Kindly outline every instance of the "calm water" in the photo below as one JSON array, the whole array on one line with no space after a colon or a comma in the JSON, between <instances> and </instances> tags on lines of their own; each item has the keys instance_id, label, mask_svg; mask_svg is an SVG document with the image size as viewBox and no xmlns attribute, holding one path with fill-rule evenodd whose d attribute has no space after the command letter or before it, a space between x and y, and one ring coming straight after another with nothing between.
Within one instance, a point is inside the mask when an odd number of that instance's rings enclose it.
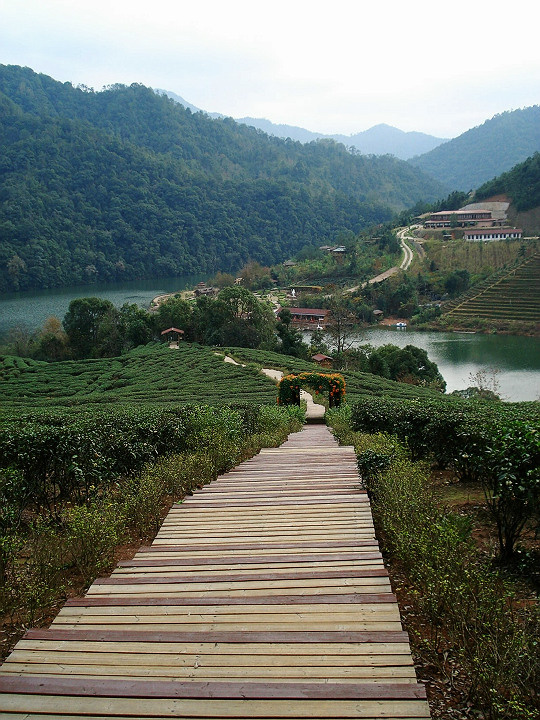
<instances>
[{"instance_id":1,"label":"calm water","mask_svg":"<svg viewBox=\"0 0 540 720\"><path fill-rule=\"evenodd\" d=\"M426 350L430 359L436 362L447 384L447 392L465 388L472 384L469 376L480 370L497 369L501 395L507 400L518 401L540 399L540 338L454 333L427 333L404 330L374 328L366 331L358 337L356 344L370 343L375 346L391 343L402 347L410 343ZM135 303L146 308L156 295L183 289L207 278L200 276L181 276L162 279L66 288L61 290L50 290L27 293L14 293L0 297L0 337L5 336L10 329L17 326L25 326L30 330L38 329L51 314L63 319L72 298L95 296L107 299L119 306L126 302Z\"/></svg>"},{"instance_id":2,"label":"calm water","mask_svg":"<svg viewBox=\"0 0 540 720\"><path fill-rule=\"evenodd\" d=\"M72 299L84 297L100 297L111 301L117 308L125 303L136 304L142 307L148 307L155 296L191 287L208 277L199 275L190 275L167 278L77 286L60 289L5 294L0 297L0 338L4 338L11 328L19 326L27 328L32 331L42 326L47 317L55 316L62 320Z\"/></svg>"},{"instance_id":3,"label":"calm water","mask_svg":"<svg viewBox=\"0 0 540 720\"><path fill-rule=\"evenodd\" d=\"M540 400L540 339L527 337L457 333L420 332L411 330L383 329L378 328L365 331L355 344L369 343L377 347L384 344L390 343L403 347L410 344L426 350L430 359L436 363L447 384L447 392L468 387L473 384L469 376L481 370L488 370L488 376L493 368L498 371L496 377L499 383L501 396L508 401Z\"/></svg>"}]
</instances>

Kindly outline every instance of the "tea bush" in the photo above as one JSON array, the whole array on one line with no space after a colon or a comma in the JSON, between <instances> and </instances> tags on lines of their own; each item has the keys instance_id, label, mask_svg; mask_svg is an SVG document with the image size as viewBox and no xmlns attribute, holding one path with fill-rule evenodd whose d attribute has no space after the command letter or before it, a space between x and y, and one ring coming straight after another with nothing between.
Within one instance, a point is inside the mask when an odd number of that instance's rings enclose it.
<instances>
[{"instance_id":1,"label":"tea bush","mask_svg":"<svg viewBox=\"0 0 540 720\"><path fill-rule=\"evenodd\" d=\"M500 720L531 720L540 716L540 642L540 611L537 605L527 606L495 567L479 553L471 539L471 524L467 519L439 508L433 494L428 467L425 463L412 461L396 439L379 434L370 439L368 434L349 431L344 434L348 443L353 440L360 458L385 457L385 461L368 474L377 532L389 557L400 566L407 577L407 602L413 605L423 637L413 637L431 662L445 672L447 658L458 659L462 669L461 677L467 680L469 710L481 710L485 717ZM344 421L339 412L330 415L331 420L338 416L334 431ZM371 448L373 455L366 455Z\"/></svg>"},{"instance_id":2,"label":"tea bush","mask_svg":"<svg viewBox=\"0 0 540 720\"><path fill-rule=\"evenodd\" d=\"M70 418L55 413L13 418L0 429L1 461L9 466L0 471L0 506L3 511L0 528L0 613L11 615L18 627L39 622L44 608L60 600L71 582L80 582L87 587L98 574L112 567L118 543L150 536L158 529L167 505L212 480L221 472L256 453L264 445L279 445L291 431L299 430L304 420L301 409L237 404L233 407L189 406L181 408L91 411Z\"/></svg>"}]
</instances>

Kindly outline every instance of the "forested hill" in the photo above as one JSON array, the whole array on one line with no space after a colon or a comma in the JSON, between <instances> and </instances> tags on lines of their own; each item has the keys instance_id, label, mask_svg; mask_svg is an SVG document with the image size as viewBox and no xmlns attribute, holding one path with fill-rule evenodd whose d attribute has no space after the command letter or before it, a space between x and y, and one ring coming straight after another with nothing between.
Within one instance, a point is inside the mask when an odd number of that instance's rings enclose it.
<instances>
[{"instance_id":1,"label":"forested hill","mask_svg":"<svg viewBox=\"0 0 540 720\"><path fill-rule=\"evenodd\" d=\"M480 125L422 155L408 161L453 189L468 191L512 168L540 149L540 105L502 113Z\"/></svg>"},{"instance_id":2,"label":"forested hill","mask_svg":"<svg viewBox=\"0 0 540 720\"><path fill-rule=\"evenodd\" d=\"M149 276L237 269L249 258L268 264L282 260L305 245L334 241L341 231L357 231L368 224L389 220L392 211L445 194L439 185L406 163L387 157L376 158L354 155L333 141L305 145L272 137L229 119L211 119L203 113L194 113L141 85L113 86L99 92L62 83L17 66L0 66L0 291Z\"/></svg>"},{"instance_id":3,"label":"forested hill","mask_svg":"<svg viewBox=\"0 0 540 720\"><path fill-rule=\"evenodd\" d=\"M496 195L505 194L510 198L515 209L520 212L540 207L540 152L538 152L524 162L517 165L509 171L486 183L477 190L475 194L476 199L481 200Z\"/></svg>"}]
</instances>

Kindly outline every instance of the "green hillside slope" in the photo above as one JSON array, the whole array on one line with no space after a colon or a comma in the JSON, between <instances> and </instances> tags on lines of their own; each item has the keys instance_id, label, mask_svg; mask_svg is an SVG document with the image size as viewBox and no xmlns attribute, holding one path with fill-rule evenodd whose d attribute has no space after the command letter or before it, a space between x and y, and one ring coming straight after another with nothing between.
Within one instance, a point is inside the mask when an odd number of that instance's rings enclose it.
<instances>
[{"instance_id":1,"label":"green hillside slope","mask_svg":"<svg viewBox=\"0 0 540 720\"><path fill-rule=\"evenodd\" d=\"M186 343L174 350L165 345L142 346L118 358L50 363L16 357L0 356L0 404L4 412L64 409L76 409L90 406L115 407L119 405L207 404L242 403L276 404L276 390L273 381L254 370L225 363L208 348Z\"/></svg>"},{"instance_id":2,"label":"green hillside slope","mask_svg":"<svg viewBox=\"0 0 540 720\"><path fill-rule=\"evenodd\" d=\"M476 190L475 199L479 200L486 199L492 196L504 194L511 199L514 210L519 212L531 210L540 206L540 151L535 154L509 171L486 183Z\"/></svg>"},{"instance_id":3,"label":"green hillside slope","mask_svg":"<svg viewBox=\"0 0 540 720\"><path fill-rule=\"evenodd\" d=\"M354 155L334 142L302 144L271 137L228 119L212 119L201 113L194 113L141 85L113 86L99 93L82 89L15 66L0 66L0 291L186 273L236 269L250 258L268 264L281 261L305 245L332 242L342 230L356 232L370 223L387 221L393 211L442 194L440 185L406 163L389 157L371 158Z\"/></svg>"},{"instance_id":4,"label":"green hillside slope","mask_svg":"<svg viewBox=\"0 0 540 720\"><path fill-rule=\"evenodd\" d=\"M485 282L478 290L473 289L463 298L448 306L444 313L454 320L479 319L513 321L536 323L540 322L540 254L536 253L505 272L500 272L496 275L491 283Z\"/></svg>"},{"instance_id":5,"label":"green hillside slope","mask_svg":"<svg viewBox=\"0 0 540 720\"><path fill-rule=\"evenodd\" d=\"M500 114L454 139L435 148L426 154L413 158L409 162L454 189L468 191L501 174L540 150L540 105Z\"/></svg>"}]
</instances>

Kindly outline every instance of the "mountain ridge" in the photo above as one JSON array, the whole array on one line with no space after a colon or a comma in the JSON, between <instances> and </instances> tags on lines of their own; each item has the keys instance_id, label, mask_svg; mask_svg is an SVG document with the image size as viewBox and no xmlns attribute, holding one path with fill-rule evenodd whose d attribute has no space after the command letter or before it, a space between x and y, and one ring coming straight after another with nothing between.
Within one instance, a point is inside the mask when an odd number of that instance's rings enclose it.
<instances>
[{"instance_id":1,"label":"mountain ridge","mask_svg":"<svg viewBox=\"0 0 540 720\"><path fill-rule=\"evenodd\" d=\"M332 140L365 154L383 155L390 154L402 160L407 160L415 156L426 152L446 141L445 137L441 138L417 131L406 132L383 122L365 130L349 135L320 133L297 126L286 124L275 123L265 118L242 117L244 118L233 118L236 122L253 127L273 136L285 139L289 138L304 143L312 142L318 140ZM164 94L193 112L203 112L213 118L222 118L226 116L216 112L208 112L193 105L174 92L156 88L157 93Z\"/></svg>"},{"instance_id":2,"label":"mountain ridge","mask_svg":"<svg viewBox=\"0 0 540 720\"><path fill-rule=\"evenodd\" d=\"M540 105L534 105L529 107L500 113L455 138L444 143L422 155L408 160L410 164L423 170L439 181L457 190L469 191L502 174L540 150Z\"/></svg>"},{"instance_id":3,"label":"mountain ridge","mask_svg":"<svg viewBox=\"0 0 540 720\"><path fill-rule=\"evenodd\" d=\"M406 163L388 156L373 158L350 154L343 146L330 141L303 144L272 137L227 118L214 120L202 113L194 113L142 84L112 85L99 92L61 82L18 66L0 66L0 291L66 286L70 284L235 270L251 259L267 265L282 261L305 246L337 241L340 235L356 233L368 225L390 221L392 213L426 197L435 199L445 194L442 186Z\"/></svg>"}]
</instances>

